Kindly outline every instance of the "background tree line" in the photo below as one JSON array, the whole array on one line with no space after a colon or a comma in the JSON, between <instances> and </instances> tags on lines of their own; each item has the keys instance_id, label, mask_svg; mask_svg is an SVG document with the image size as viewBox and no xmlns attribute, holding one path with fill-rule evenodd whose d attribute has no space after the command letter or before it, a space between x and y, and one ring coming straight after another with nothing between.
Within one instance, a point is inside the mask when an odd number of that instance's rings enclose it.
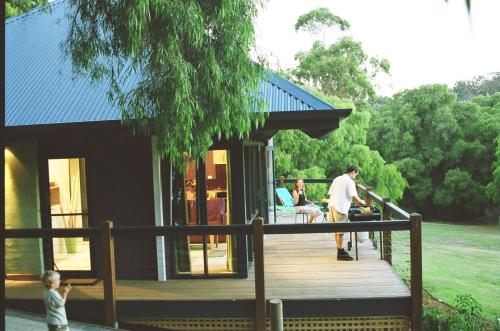
<instances>
[{"instance_id":1,"label":"background tree line","mask_svg":"<svg viewBox=\"0 0 500 331\"><path fill-rule=\"evenodd\" d=\"M372 120L368 134L368 145L378 151L384 159L395 164L409 185L404 194L403 201L404 205L424 213L429 217L463 220L480 217L494 203L499 204L498 191L500 187L493 177L494 163L498 169L498 155L494 154L498 148L496 144L500 131L500 93L487 96L476 96L467 101L458 101L455 93L443 85L427 85L418 88L397 93L382 104L372 108Z\"/></svg>"},{"instance_id":2,"label":"background tree line","mask_svg":"<svg viewBox=\"0 0 500 331\"><path fill-rule=\"evenodd\" d=\"M409 210L423 213L425 217L458 220L473 220L498 209L500 202L500 159L499 155L500 111L500 89L500 72L459 82L451 89L443 85L428 85L398 93L389 98L376 97L373 81L377 75L389 73L390 65L388 60L367 56L360 43L345 35L350 27L349 22L331 13L325 8L319 8L299 17L295 29L308 31L313 36L336 33L338 37L331 45L325 45L324 41L316 40L309 51L296 54L298 65L287 72L288 77L338 108L353 108L353 115L342 121L339 129L327 135L321 140L312 139L297 131L287 131L276 133L274 140L276 155L276 174L291 177L314 178L331 178L341 174L348 164L357 164L362 168L359 181L374 188L379 194L390 197ZM326 197L326 185L307 185L308 196L317 200Z\"/></svg>"}]
</instances>

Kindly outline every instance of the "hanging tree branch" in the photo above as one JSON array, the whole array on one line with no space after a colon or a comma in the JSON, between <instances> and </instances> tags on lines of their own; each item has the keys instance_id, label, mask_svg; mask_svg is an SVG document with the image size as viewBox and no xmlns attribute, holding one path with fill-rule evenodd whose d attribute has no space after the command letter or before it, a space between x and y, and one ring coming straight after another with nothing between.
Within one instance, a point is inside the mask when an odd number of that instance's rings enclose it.
<instances>
[{"instance_id":1,"label":"hanging tree branch","mask_svg":"<svg viewBox=\"0 0 500 331\"><path fill-rule=\"evenodd\" d=\"M257 93L262 73L262 67L254 63L250 57L250 49L254 44L253 20L256 16L259 2L250 0L169 0L108 1L104 0L69 0L73 13L70 18L71 26L66 43L66 48L72 59L75 71L89 75L94 80L106 79L109 83L109 98L121 108L123 122L131 127L135 133L155 136L155 151L162 157L169 156L175 166L183 170L185 152L193 159L204 157L214 137L246 136L252 128L264 122L263 104ZM130 80L137 80L130 88L127 83Z\"/></svg>"}]
</instances>

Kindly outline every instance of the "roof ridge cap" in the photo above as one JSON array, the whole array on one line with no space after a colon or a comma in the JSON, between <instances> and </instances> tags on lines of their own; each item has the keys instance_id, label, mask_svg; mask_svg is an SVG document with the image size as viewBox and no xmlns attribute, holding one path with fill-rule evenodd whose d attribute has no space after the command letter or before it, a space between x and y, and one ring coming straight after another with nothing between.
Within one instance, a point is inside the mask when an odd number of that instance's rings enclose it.
<instances>
[{"instance_id":1,"label":"roof ridge cap","mask_svg":"<svg viewBox=\"0 0 500 331\"><path fill-rule=\"evenodd\" d=\"M28 11L15 16L9 18L5 20L5 25L12 23L30 16L45 10L49 8L49 10L66 2L66 0L53 0L55 1L48 2L45 4L40 5Z\"/></svg>"}]
</instances>

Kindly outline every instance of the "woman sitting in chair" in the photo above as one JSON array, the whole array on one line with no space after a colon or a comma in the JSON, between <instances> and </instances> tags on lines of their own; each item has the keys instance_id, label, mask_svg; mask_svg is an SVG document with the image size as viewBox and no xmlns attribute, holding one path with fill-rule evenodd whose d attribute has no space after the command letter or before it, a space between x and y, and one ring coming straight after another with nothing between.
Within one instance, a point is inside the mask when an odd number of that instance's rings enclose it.
<instances>
[{"instance_id":1,"label":"woman sitting in chair","mask_svg":"<svg viewBox=\"0 0 500 331\"><path fill-rule=\"evenodd\" d=\"M305 193L303 181L302 179L297 179L295 183L294 188L292 192L292 196L294 200L294 205L297 213L303 213L308 214L308 224L312 223L317 217L322 215L320 208L314 205L311 201L307 200Z\"/></svg>"}]
</instances>

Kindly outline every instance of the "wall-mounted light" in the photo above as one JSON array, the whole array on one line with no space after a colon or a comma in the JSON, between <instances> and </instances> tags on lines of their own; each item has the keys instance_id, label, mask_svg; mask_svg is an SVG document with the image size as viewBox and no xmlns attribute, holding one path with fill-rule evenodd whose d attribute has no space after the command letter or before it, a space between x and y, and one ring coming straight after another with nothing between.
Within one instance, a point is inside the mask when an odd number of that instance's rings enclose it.
<instances>
[{"instance_id":1,"label":"wall-mounted light","mask_svg":"<svg viewBox=\"0 0 500 331\"><path fill-rule=\"evenodd\" d=\"M4 153L5 159L14 158L15 156L12 152L7 146L4 151Z\"/></svg>"}]
</instances>

